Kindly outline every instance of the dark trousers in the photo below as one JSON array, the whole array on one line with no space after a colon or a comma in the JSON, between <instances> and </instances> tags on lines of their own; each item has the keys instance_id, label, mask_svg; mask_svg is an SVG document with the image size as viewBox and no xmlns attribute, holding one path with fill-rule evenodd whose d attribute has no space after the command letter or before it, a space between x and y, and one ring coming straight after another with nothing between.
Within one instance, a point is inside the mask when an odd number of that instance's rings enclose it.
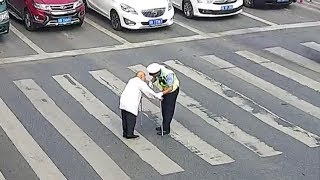
<instances>
[{"instance_id":1,"label":"dark trousers","mask_svg":"<svg viewBox=\"0 0 320 180\"><path fill-rule=\"evenodd\" d=\"M163 96L163 100L161 102L162 111L163 123L163 130L168 132L169 134L170 130L170 125L174 114L176 102L177 97L179 93L179 89L178 87L175 91L170 93Z\"/></svg>"},{"instance_id":2,"label":"dark trousers","mask_svg":"<svg viewBox=\"0 0 320 180\"><path fill-rule=\"evenodd\" d=\"M138 117L133 114L127 111L123 110L121 110L122 120L123 132L123 136L131 136L133 135L136 122L136 117Z\"/></svg>"}]
</instances>

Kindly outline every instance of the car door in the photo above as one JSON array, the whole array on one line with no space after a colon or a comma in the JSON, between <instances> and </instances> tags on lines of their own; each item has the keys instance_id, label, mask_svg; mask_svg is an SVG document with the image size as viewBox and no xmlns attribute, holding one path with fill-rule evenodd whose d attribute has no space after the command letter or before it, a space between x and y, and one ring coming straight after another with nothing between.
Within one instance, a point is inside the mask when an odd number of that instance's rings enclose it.
<instances>
[{"instance_id":1,"label":"car door","mask_svg":"<svg viewBox=\"0 0 320 180\"><path fill-rule=\"evenodd\" d=\"M100 8L101 6L101 9L105 15L106 16L109 18L110 16L110 12L112 8L112 6L115 1L116 0L98 0L101 1Z\"/></svg>"},{"instance_id":2,"label":"car door","mask_svg":"<svg viewBox=\"0 0 320 180\"><path fill-rule=\"evenodd\" d=\"M87 4L88 2L92 7L95 11L96 9L96 11L104 16L107 16L107 14L104 7L103 7L105 3L105 1L108 1L106 0L87 0Z\"/></svg>"},{"instance_id":3,"label":"car door","mask_svg":"<svg viewBox=\"0 0 320 180\"><path fill-rule=\"evenodd\" d=\"M178 8L178 9L182 10L182 0L171 0L174 7Z\"/></svg>"},{"instance_id":4,"label":"car door","mask_svg":"<svg viewBox=\"0 0 320 180\"><path fill-rule=\"evenodd\" d=\"M23 17L23 10L25 6L25 4L24 0L7 0L7 2L11 10L12 11L18 15L18 16Z\"/></svg>"}]
</instances>

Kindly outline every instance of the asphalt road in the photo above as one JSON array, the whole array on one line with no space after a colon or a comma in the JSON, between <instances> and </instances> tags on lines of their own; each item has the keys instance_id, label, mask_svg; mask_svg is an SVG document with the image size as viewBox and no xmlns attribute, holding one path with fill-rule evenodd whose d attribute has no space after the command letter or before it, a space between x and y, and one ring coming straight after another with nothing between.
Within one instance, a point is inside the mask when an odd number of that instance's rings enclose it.
<instances>
[{"instance_id":1,"label":"asphalt road","mask_svg":"<svg viewBox=\"0 0 320 180\"><path fill-rule=\"evenodd\" d=\"M313 3L295 4L287 8L277 9L245 9L245 13L229 18L187 20L177 11L175 16L176 22L172 27L148 30L115 32L106 19L92 12L88 12L86 22L82 27L69 27L44 29L36 32L27 32L21 22L11 19L11 33L0 38L0 168L1 174L8 180L61 179L79 180L114 179L158 180L162 179L201 180L225 179L240 180L320 180L320 20L319 1ZM155 132L156 122L161 119L158 101L143 99L142 127L139 115L135 130L142 136L135 140L126 140L122 138L119 105L119 94L128 80L134 76L134 71L142 68L153 62L164 63L178 74L181 84L179 96L170 136L159 137Z\"/></svg>"}]
</instances>

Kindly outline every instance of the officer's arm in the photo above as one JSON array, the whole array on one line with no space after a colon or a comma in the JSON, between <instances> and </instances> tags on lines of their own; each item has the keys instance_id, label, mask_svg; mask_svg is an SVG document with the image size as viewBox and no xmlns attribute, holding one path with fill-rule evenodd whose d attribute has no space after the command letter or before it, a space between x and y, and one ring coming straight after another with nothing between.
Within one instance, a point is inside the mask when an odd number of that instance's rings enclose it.
<instances>
[{"instance_id":1,"label":"officer's arm","mask_svg":"<svg viewBox=\"0 0 320 180\"><path fill-rule=\"evenodd\" d=\"M166 84L169 86L166 88L162 90L164 91L162 91L164 95L169 93L173 90L174 78L174 74L168 74L166 78Z\"/></svg>"}]
</instances>

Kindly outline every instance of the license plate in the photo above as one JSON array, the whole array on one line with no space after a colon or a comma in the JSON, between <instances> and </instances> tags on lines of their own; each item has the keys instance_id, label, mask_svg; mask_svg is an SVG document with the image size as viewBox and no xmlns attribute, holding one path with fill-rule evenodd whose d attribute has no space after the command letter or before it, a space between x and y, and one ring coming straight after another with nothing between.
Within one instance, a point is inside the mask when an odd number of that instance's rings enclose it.
<instances>
[{"instance_id":1,"label":"license plate","mask_svg":"<svg viewBox=\"0 0 320 180\"><path fill-rule=\"evenodd\" d=\"M277 0L278 3L287 2L290 0Z\"/></svg>"},{"instance_id":2,"label":"license plate","mask_svg":"<svg viewBox=\"0 0 320 180\"><path fill-rule=\"evenodd\" d=\"M58 21L59 24L62 24L71 22L71 18L69 17L65 18L59 18Z\"/></svg>"},{"instance_id":3,"label":"license plate","mask_svg":"<svg viewBox=\"0 0 320 180\"><path fill-rule=\"evenodd\" d=\"M233 9L233 5L229 5L227 6L223 6L222 5L221 10L232 10Z\"/></svg>"},{"instance_id":4,"label":"license plate","mask_svg":"<svg viewBox=\"0 0 320 180\"><path fill-rule=\"evenodd\" d=\"M150 20L149 22L149 26L157 26L162 24L163 22L163 20L161 19L157 19L155 20Z\"/></svg>"}]
</instances>

